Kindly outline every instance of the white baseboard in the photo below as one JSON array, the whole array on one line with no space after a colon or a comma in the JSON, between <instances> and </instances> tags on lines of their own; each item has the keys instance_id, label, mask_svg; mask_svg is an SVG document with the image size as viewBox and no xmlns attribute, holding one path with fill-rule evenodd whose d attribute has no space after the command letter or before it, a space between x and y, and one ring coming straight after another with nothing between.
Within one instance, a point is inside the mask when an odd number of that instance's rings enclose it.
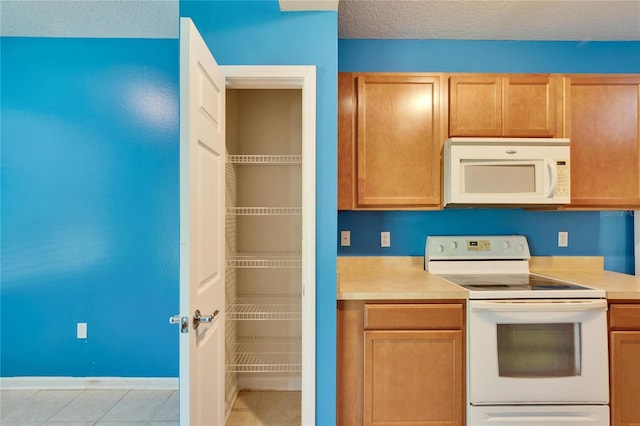
<instances>
[{"instance_id":1,"label":"white baseboard","mask_svg":"<svg viewBox=\"0 0 640 426\"><path fill-rule=\"evenodd\" d=\"M0 389L6 390L13 389L53 389L128 389L163 390L178 390L178 378L110 377L30 377L0 377Z\"/></svg>"}]
</instances>

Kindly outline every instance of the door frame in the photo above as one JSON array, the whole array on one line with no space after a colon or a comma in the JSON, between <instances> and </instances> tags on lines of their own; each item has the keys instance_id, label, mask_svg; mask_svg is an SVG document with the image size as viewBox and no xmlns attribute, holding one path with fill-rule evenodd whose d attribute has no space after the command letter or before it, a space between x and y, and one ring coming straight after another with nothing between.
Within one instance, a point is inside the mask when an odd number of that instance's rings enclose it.
<instances>
[{"instance_id":1,"label":"door frame","mask_svg":"<svg viewBox=\"0 0 640 426\"><path fill-rule=\"evenodd\" d=\"M302 95L302 299L302 372L301 387L302 391L301 420L304 425L315 425L315 404L316 396L315 375L316 337L316 135L316 66L220 66L225 77L227 88L236 89L302 89Z\"/></svg>"},{"instance_id":2,"label":"door frame","mask_svg":"<svg viewBox=\"0 0 640 426\"><path fill-rule=\"evenodd\" d=\"M634 235L635 247L634 251L635 255L635 275L640 277L640 209L634 211Z\"/></svg>"}]
</instances>

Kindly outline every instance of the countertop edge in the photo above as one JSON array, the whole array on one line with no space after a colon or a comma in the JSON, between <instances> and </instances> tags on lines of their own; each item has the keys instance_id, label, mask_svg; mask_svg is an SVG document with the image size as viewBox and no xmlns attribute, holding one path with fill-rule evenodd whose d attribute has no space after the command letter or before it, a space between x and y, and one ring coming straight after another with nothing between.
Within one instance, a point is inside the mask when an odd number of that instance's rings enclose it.
<instances>
[{"instance_id":1,"label":"countertop edge","mask_svg":"<svg viewBox=\"0 0 640 426\"><path fill-rule=\"evenodd\" d=\"M468 300L468 291L421 269L422 256L387 257L362 257L339 257L339 271L337 287L337 300ZM532 257L531 272L604 290L608 300L640 302L640 277L611 271L604 270L603 258L598 256L572 257L551 256L547 257ZM402 278L415 281L416 290L411 288L412 284L400 286L393 285L394 274L411 276ZM359 279L361 274L369 274L369 280ZM429 286L436 284L432 290L424 289L425 285Z\"/></svg>"},{"instance_id":2,"label":"countertop edge","mask_svg":"<svg viewBox=\"0 0 640 426\"><path fill-rule=\"evenodd\" d=\"M468 300L468 291L461 289L456 289L452 291L419 292L411 293L406 293L390 292L386 293L378 292L347 292L337 293L337 300L456 300L463 301Z\"/></svg>"}]
</instances>

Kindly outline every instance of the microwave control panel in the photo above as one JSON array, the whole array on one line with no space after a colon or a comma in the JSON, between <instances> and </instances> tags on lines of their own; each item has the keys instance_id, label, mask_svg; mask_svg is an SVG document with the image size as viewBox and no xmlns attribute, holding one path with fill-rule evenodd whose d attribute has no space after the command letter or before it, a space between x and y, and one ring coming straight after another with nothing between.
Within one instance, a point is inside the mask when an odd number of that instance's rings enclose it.
<instances>
[{"instance_id":1,"label":"microwave control panel","mask_svg":"<svg viewBox=\"0 0 640 426\"><path fill-rule=\"evenodd\" d=\"M568 160L556 160L557 180L557 184L555 192L555 196L568 197L570 196L570 169Z\"/></svg>"}]
</instances>

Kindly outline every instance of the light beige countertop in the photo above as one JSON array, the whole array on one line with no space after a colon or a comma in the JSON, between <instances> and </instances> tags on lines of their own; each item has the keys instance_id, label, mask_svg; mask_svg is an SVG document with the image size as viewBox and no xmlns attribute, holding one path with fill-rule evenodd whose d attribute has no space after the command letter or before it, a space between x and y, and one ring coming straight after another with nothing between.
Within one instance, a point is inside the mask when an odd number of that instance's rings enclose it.
<instances>
[{"instance_id":1,"label":"light beige countertop","mask_svg":"<svg viewBox=\"0 0 640 426\"><path fill-rule=\"evenodd\" d=\"M381 300L444 299L455 300L468 298L468 291L424 270L422 256L386 257L338 257L337 300ZM603 257L531 257L530 268L532 272L605 290L608 299L625 300L640 300L640 277L603 270Z\"/></svg>"},{"instance_id":2,"label":"light beige countertop","mask_svg":"<svg viewBox=\"0 0 640 426\"><path fill-rule=\"evenodd\" d=\"M423 257L338 257L337 300L368 300L431 299L467 299L467 290L437 276L424 271L423 262Z\"/></svg>"}]
</instances>

